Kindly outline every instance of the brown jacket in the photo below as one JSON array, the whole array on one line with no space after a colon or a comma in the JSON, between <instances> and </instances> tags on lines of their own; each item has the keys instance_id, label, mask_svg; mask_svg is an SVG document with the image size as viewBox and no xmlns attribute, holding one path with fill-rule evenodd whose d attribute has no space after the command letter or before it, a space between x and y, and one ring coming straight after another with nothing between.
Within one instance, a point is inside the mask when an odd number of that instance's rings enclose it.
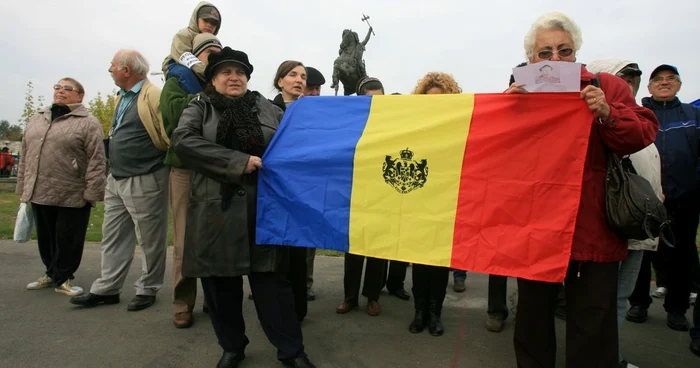
<instances>
[{"instance_id":1,"label":"brown jacket","mask_svg":"<svg viewBox=\"0 0 700 368\"><path fill-rule=\"evenodd\" d=\"M80 104L69 113L59 117L52 122L50 107L40 111L29 120L24 134L16 190L21 196L21 202L32 202L37 204L64 207L80 208L89 203L104 200L106 180L102 124Z\"/></svg>"}]
</instances>

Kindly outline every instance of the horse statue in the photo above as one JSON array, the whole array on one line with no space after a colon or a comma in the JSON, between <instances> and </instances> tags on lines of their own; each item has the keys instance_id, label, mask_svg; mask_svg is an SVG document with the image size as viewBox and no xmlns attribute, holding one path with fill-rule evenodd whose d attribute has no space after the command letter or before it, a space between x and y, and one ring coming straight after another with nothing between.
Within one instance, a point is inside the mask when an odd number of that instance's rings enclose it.
<instances>
[{"instance_id":1,"label":"horse statue","mask_svg":"<svg viewBox=\"0 0 700 368\"><path fill-rule=\"evenodd\" d=\"M342 41L340 45L339 55L334 62L332 81L331 88L335 90L336 97L339 89L339 82L343 82L344 94L346 96L356 93L357 84L359 80L367 76L363 56L365 49L373 30L371 25L364 40L360 43L358 34L349 29L344 30L342 36Z\"/></svg>"}]
</instances>

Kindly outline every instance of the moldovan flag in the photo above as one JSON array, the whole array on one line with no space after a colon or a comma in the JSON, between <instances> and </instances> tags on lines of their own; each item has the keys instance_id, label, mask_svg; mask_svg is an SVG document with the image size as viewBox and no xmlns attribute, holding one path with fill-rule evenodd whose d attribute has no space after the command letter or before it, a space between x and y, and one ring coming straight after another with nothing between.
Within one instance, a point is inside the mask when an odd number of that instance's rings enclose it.
<instances>
[{"instance_id":1,"label":"moldovan flag","mask_svg":"<svg viewBox=\"0 0 700 368\"><path fill-rule=\"evenodd\" d=\"M580 199L584 165L593 117L578 93L540 93L527 95L495 94L405 95L330 97L305 97L290 105L262 161L259 182L256 243L321 248L386 259L552 282L563 282L568 264Z\"/></svg>"}]
</instances>

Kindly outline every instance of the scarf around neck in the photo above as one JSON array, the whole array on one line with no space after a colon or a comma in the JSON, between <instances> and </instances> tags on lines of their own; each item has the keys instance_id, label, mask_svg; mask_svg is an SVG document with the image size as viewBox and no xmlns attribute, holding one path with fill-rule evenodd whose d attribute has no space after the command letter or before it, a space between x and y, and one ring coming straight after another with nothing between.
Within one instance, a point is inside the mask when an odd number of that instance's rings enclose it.
<instances>
[{"instance_id":1,"label":"scarf around neck","mask_svg":"<svg viewBox=\"0 0 700 368\"><path fill-rule=\"evenodd\" d=\"M258 111L256 106L257 102L257 95L248 90L244 96L235 99L227 97L217 92L213 92L209 97L213 105L216 109L221 111L221 117L217 126L216 143L224 146L227 148L241 151L250 155L261 157L265 149L265 143L263 131L257 115Z\"/></svg>"},{"instance_id":2,"label":"scarf around neck","mask_svg":"<svg viewBox=\"0 0 700 368\"><path fill-rule=\"evenodd\" d=\"M238 98L229 98L215 91L209 94L212 105L222 113L217 126L216 143L230 149L240 151L253 156L262 157L265 150L265 140L261 125L257 115L257 95L249 90L244 95ZM221 205L222 211L226 211L230 206L232 199L239 186L227 183L220 183L220 192L222 199ZM253 184L257 183L257 171L250 174L245 174L242 179L243 183Z\"/></svg>"}]
</instances>

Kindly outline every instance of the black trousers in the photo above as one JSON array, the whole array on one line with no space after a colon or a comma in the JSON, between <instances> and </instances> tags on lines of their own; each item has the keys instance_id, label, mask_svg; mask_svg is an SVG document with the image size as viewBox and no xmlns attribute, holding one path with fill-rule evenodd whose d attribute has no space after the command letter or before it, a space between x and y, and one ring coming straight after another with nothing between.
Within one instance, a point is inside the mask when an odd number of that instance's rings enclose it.
<instances>
[{"instance_id":1,"label":"black trousers","mask_svg":"<svg viewBox=\"0 0 700 368\"><path fill-rule=\"evenodd\" d=\"M507 319L509 313L507 305L507 283L508 277L496 275L489 275L488 290L488 305L487 314L497 316L501 316L503 320Z\"/></svg>"},{"instance_id":2,"label":"black trousers","mask_svg":"<svg viewBox=\"0 0 700 368\"><path fill-rule=\"evenodd\" d=\"M700 303L696 302L696 303L693 308L693 323L694 327L690 329L690 335L692 340L700 340Z\"/></svg>"},{"instance_id":3,"label":"black trousers","mask_svg":"<svg viewBox=\"0 0 700 368\"><path fill-rule=\"evenodd\" d=\"M441 312L446 293L450 272L450 268L446 267L430 266L426 265L414 264L412 271L413 286L412 290L414 297L414 305L417 310L431 310L439 316Z\"/></svg>"},{"instance_id":4,"label":"black trousers","mask_svg":"<svg viewBox=\"0 0 700 368\"><path fill-rule=\"evenodd\" d=\"M360 286L362 279L362 273L364 264L366 259L365 275L362 290L362 295L368 298L369 301L378 301L380 293L384 283L387 260L361 256L346 253L344 260L344 284L345 300L357 302L359 295Z\"/></svg>"},{"instance_id":5,"label":"black trousers","mask_svg":"<svg viewBox=\"0 0 700 368\"><path fill-rule=\"evenodd\" d=\"M676 240L674 249L661 243L658 251L661 258L666 260L667 294L665 298L664 309L669 313L679 313L684 314L689 308L689 296L693 279L693 270L699 267L697 250L695 241L700 215L700 203L697 191L677 198L667 199L664 204L672 220L671 228Z\"/></svg>"},{"instance_id":6,"label":"black trousers","mask_svg":"<svg viewBox=\"0 0 700 368\"><path fill-rule=\"evenodd\" d=\"M89 204L81 208L74 208L40 205L32 203L32 209L35 219L37 234L38 245L41 258L46 268L46 275L52 278L56 286L63 284L66 280L72 280L81 263L87 229L89 222L91 208Z\"/></svg>"},{"instance_id":7,"label":"black trousers","mask_svg":"<svg viewBox=\"0 0 700 368\"><path fill-rule=\"evenodd\" d=\"M290 258L290 266L289 271L286 275L291 284L294 300L295 310L299 321L303 320L307 314L308 309L307 292L307 256L308 248L300 247L290 246L289 252Z\"/></svg>"},{"instance_id":8,"label":"black trousers","mask_svg":"<svg viewBox=\"0 0 700 368\"><path fill-rule=\"evenodd\" d=\"M291 285L283 273L253 273L248 276L259 321L269 341L278 349L277 358L281 360L292 359L304 354L304 348L301 328L294 311L294 303ZM224 351L242 353L249 342L245 332L245 323L242 312L243 290L243 277L211 277L201 279L202 286L209 313L219 344Z\"/></svg>"},{"instance_id":9,"label":"black trousers","mask_svg":"<svg viewBox=\"0 0 700 368\"><path fill-rule=\"evenodd\" d=\"M386 285L388 292L394 292L400 289L404 289L404 283L406 275L408 263L399 261L389 261L388 272L386 279Z\"/></svg>"},{"instance_id":10,"label":"black trousers","mask_svg":"<svg viewBox=\"0 0 700 368\"><path fill-rule=\"evenodd\" d=\"M653 264L656 272L657 278L656 277L657 286L668 286L668 281L660 272L661 270L665 270L665 267L661 267L657 251L644 251L642 262L633 292L628 299L631 306L637 306L648 309L653 300L650 294L651 272L651 268Z\"/></svg>"},{"instance_id":11,"label":"black trousers","mask_svg":"<svg viewBox=\"0 0 700 368\"><path fill-rule=\"evenodd\" d=\"M565 281L567 310L566 347L566 368L594 367L607 368L618 367L618 338L616 305L618 262L606 263L581 262L571 261ZM518 288L519 294L514 337L514 342L517 364L519 368L554 368L556 359L556 344L554 319L559 283L551 283L518 279ZM576 276L580 268L580 277Z\"/></svg>"}]
</instances>

